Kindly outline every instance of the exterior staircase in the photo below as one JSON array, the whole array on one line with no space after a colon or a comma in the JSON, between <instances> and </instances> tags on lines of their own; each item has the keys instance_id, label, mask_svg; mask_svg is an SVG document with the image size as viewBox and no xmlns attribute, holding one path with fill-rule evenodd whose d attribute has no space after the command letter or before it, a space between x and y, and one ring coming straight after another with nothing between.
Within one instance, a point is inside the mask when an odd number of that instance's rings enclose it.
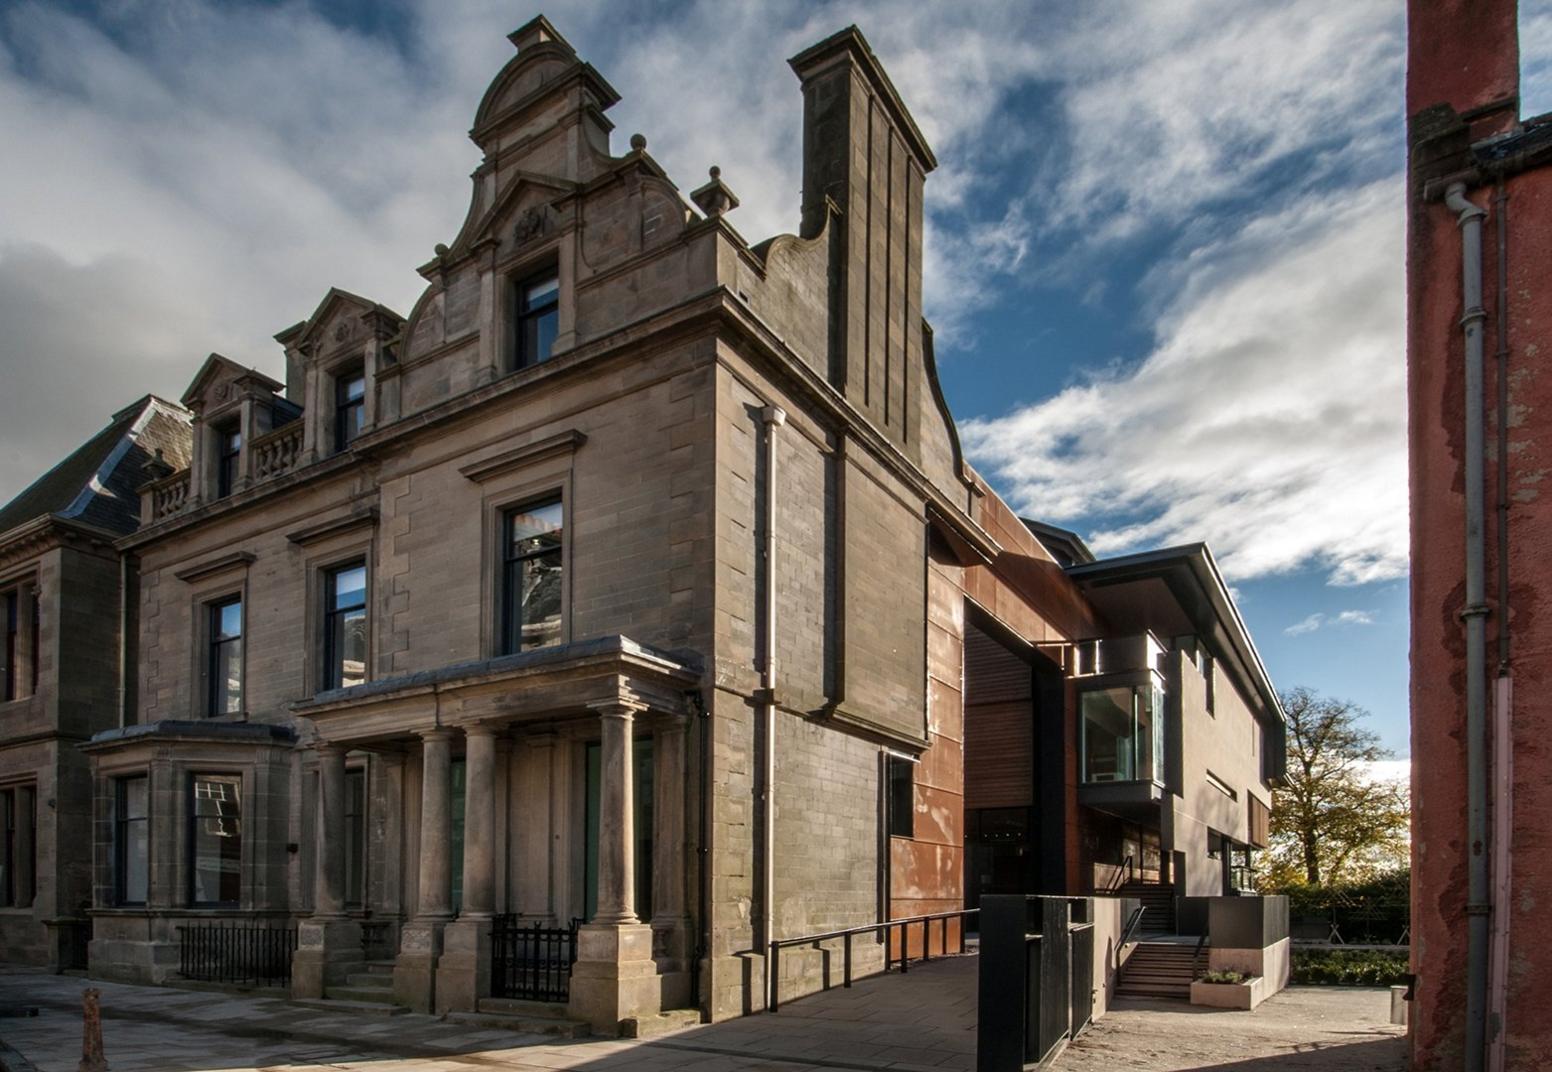
<instances>
[{"instance_id":1,"label":"exterior staircase","mask_svg":"<svg viewBox=\"0 0 1552 1072\"><path fill-rule=\"evenodd\" d=\"M1121 967L1116 988L1117 997L1190 1000L1190 986L1196 975L1196 948L1194 944L1167 942L1149 942L1145 940L1138 944Z\"/></svg>"},{"instance_id":2,"label":"exterior staircase","mask_svg":"<svg viewBox=\"0 0 1552 1072\"><path fill-rule=\"evenodd\" d=\"M394 1000L393 989L394 960L388 959L365 962L361 971L349 973L346 986L329 986L326 991L328 1000L380 1005L400 1009Z\"/></svg>"},{"instance_id":3,"label":"exterior staircase","mask_svg":"<svg viewBox=\"0 0 1552 1072\"><path fill-rule=\"evenodd\" d=\"M1137 932L1142 938L1175 935L1177 926L1173 885L1130 881L1121 886L1117 892L1120 897L1137 899L1146 908Z\"/></svg>"}]
</instances>

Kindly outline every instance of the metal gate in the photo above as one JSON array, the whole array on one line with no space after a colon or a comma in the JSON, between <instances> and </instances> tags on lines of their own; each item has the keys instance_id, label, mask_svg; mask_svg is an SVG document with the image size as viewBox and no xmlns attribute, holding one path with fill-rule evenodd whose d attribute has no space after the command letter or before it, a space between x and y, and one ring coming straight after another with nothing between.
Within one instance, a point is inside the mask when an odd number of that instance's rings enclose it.
<instances>
[{"instance_id":1,"label":"metal gate","mask_svg":"<svg viewBox=\"0 0 1552 1072\"><path fill-rule=\"evenodd\" d=\"M1091 901L1082 898L985 895L981 903L981 957L978 988L977 1068L986 1072L1011 1072L1048 1059L1066 1039L1076 1036L1093 1018L1094 930Z\"/></svg>"},{"instance_id":2,"label":"metal gate","mask_svg":"<svg viewBox=\"0 0 1552 1072\"><path fill-rule=\"evenodd\" d=\"M1094 956L1095 932L1092 920L1079 918L1089 914L1093 902L1084 899L1073 901L1074 920L1070 928L1071 1000L1070 1037L1074 1038L1092 1021L1094 1002Z\"/></svg>"},{"instance_id":3,"label":"metal gate","mask_svg":"<svg viewBox=\"0 0 1552 1072\"><path fill-rule=\"evenodd\" d=\"M492 932L492 992L497 997L549 1002L566 1002L569 997L569 980L576 957L577 920L564 928L547 927L541 922L522 926L510 914L495 917Z\"/></svg>"}]
</instances>

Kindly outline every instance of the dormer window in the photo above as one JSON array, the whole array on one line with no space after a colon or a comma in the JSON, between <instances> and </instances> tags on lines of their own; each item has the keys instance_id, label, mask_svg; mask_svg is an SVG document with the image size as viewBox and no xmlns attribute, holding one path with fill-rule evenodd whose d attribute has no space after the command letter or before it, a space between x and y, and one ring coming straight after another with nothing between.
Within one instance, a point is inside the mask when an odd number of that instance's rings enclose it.
<instances>
[{"instance_id":1,"label":"dormer window","mask_svg":"<svg viewBox=\"0 0 1552 1072\"><path fill-rule=\"evenodd\" d=\"M518 283L516 290L516 350L514 367L520 370L549 360L558 331L558 307L559 285L558 275L553 268Z\"/></svg>"},{"instance_id":2,"label":"dormer window","mask_svg":"<svg viewBox=\"0 0 1552 1072\"><path fill-rule=\"evenodd\" d=\"M335 376L335 401L334 446L336 452L345 451L359 436L363 427L365 408L365 374L363 368L358 366L352 369L342 370Z\"/></svg>"},{"instance_id":3,"label":"dormer window","mask_svg":"<svg viewBox=\"0 0 1552 1072\"><path fill-rule=\"evenodd\" d=\"M242 444L240 425L234 421L217 428L217 495L224 498L232 494L237 482L240 471L240 459Z\"/></svg>"}]
</instances>

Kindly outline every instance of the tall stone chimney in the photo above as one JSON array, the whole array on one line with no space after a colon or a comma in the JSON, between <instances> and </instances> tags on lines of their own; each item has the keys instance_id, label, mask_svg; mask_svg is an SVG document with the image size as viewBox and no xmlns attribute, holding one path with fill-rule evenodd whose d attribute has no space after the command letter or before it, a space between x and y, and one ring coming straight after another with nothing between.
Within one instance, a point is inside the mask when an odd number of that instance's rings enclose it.
<instances>
[{"instance_id":1,"label":"tall stone chimney","mask_svg":"<svg viewBox=\"0 0 1552 1072\"><path fill-rule=\"evenodd\" d=\"M839 214L831 236L831 380L874 425L914 458L923 385L921 309L924 178L936 165L936 159L860 31L850 26L789 60L802 85L804 96L802 235L813 238L822 232L832 204Z\"/></svg>"}]
</instances>

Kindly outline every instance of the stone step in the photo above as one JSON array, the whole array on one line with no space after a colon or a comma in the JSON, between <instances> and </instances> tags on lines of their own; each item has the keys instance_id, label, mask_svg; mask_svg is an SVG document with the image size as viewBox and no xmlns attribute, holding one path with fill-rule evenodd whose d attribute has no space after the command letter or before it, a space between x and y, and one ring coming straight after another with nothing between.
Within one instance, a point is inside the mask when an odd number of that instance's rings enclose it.
<instances>
[{"instance_id":1,"label":"stone step","mask_svg":"<svg viewBox=\"0 0 1552 1072\"><path fill-rule=\"evenodd\" d=\"M391 992L393 983L392 975L369 971L354 972L347 975L348 986L359 989L382 989Z\"/></svg>"},{"instance_id":2,"label":"stone step","mask_svg":"<svg viewBox=\"0 0 1552 1072\"><path fill-rule=\"evenodd\" d=\"M556 1002L546 1002L509 998L488 997L479 999L476 1010L483 1013L525 1018L544 1018L562 1020L566 1018L567 1004Z\"/></svg>"},{"instance_id":3,"label":"stone step","mask_svg":"<svg viewBox=\"0 0 1552 1072\"><path fill-rule=\"evenodd\" d=\"M366 973L391 977L394 971L395 960L390 959L365 962L363 967Z\"/></svg>"},{"instance_id":4,"label":"stone step","mask_svg":"<svg viewBox=\"0 0 1552 1072\"><path fill-rule=\"evenodd\" d=\"M321 999L293 999L292 1004L325 1011L338 1012L347 1012L364 1015L392 1017L407 1013L411 1010L401 1006L374 1000L362 1001L330 997ZM340 993L340 988L330 988L329 993L336 994Z\"/></svg>"},{"instance_id":5,"label":"stone step","mask_svg":"<svg viewBox=\"0 0 1552 1072\"><path fill-rule=\"evenodd\" d=\"M1120 997L1129 997L1159 999L1176 999L1189 1001L1190 993L1189 987L1134 987L1118 986L1116 993Z\"/></svg>"},{"instance_id":6,"label":"stone step","mask_svg":"<svg viewBox=\"0 0 1552 1072\"><path fill-rule=\"evenodd\" d=\"M697 1026L702 1023L700 1009L672 1009L658 1014L627 1019L621 1022L621 1036L627 1038L653 1038Z\"/></svg>"},{"instance_id":7,"label":"stone step","mask_svg":"<svg viewBox=\"0 0 1552 1072\"><path fill-rule=\"evenodd\" d=\"M450 1012L444 1016L445 1021L471 1026L506 1030L520 1033L545 1035L566 1038L585 1038L591 1033L587 1023L549 1016L522 1016L504 1013L472 1012Z\"/></svg>"},{"instance_id":8,"label":"stone step","mask_svg":"<svg viewBox=\"0 0 1552 1072\"><path fill-rule=\"evenodd\" d=\"M326 989L326 998L349 1002L394 1005L392 987L372 987L352 986L331 986Z\"/></svg>"}]
</instances>

